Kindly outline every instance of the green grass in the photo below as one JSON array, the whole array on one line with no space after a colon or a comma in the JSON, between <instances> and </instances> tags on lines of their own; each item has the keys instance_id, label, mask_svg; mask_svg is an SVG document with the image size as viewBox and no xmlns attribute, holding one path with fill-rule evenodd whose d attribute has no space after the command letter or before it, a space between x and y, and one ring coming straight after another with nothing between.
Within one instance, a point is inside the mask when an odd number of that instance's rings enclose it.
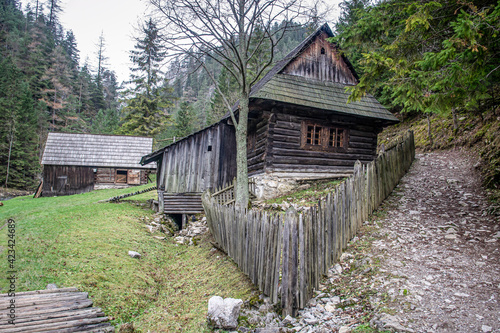
<instances>
[{"instance_id":1,"label":"green grass","mask_svg":"<svg viewBox=\"0 0 500 333\"><path fill-rule=\"evenodd\" d=\"M198 246L183 246L175 244L174 239L160 240L154 239L140 219L147 216L152 218L153 212L147 208L146 201L156 195L155 191L128 198L121 203L97 203L97 201L146 188L150 185L118 190L102 190L70 196L34 199L28 196L5 201L0 210L1 226L11 217L16 221L15 238L16 260L14 264L17 275L16 292L43 289L51 282L61 287L76 287L89 293L96 306L101 307L117 326L127 322L133 322L135 327L141 331L188 332L208 331L205 318L209 298L214 295L247 299L253 290L249 281L229 258L212 249L207 236L202 237ZM7 251L7 227L0 230L0 272L8 272ZM8 288L7 281L3 276L0 280L0 292L6 292ZM143 254L141 259L133 259L128 256L129 249Z\"/></svg>"},{"instance_id":2,"label":"green grass","mask_svg":"<svg viewBox=\"0 0 500 333\"><path fill-rule=\"evenodd\" d=\"M311 184L309 188L301 190L296 191L292 193L287 194L277 198L267 200L266 203L271 204L275 203L280 204L284 202L294 203L303 206L312 206L318 203L319 200L325 197L329 193L334 191L335 187L343 181L343 179L338 180L323 180L316 181Z\"/></svg>"}]
</instances>

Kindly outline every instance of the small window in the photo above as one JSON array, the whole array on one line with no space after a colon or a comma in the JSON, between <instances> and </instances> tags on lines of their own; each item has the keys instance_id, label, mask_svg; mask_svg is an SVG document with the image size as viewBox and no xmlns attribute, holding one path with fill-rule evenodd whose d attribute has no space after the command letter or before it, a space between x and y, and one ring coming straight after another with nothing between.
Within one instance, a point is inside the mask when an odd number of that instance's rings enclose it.
<instances>
[{"instance_id":1,"label":"small window","mask_svg":"<svg viewBox=\"0 0 500 333\"><path fill-rule=\"evenodd\" d=\"M348 132L346 129L321 125L304 121L302 125L301 146L302 148L314 150L321 150L338 151L347 148L347 144L348 140L347 136Z\"/></svg>"},{"instance_id":2,"label":"small window","mask_svg":"<svg viewBox=\"0 0 500 333\"><path fill-rule=\"evenodd\" d=\"M325 48L322 47L321 50L321 54L324 55L325 53Z\"/></svg>"},{"instance_id":3,"label":"small window","mask_svg":"<svg viewBox=\"0 0 500 333\"><path fill-rule=\"evenodd\" d=\"M334 128L329 128L329 136L328 147L337 147L341 148L344 147L344 129Z\"/></svg>"},{"instance_id":4,"label":"small window","mask_svg":"<svg viewBox=\"0 0 500 333\"><path fill-rule=\"evenodd\" d=\"M212 145L208 145L208 149L207 149L209 152L212 151Z\"/></svg>"},{"instance_id":5,"label":"small window","mask_svg":"<svg viewBox=\"0 0 500 333\"><path fill-rule=\"evenodd\" d=\"M307 139L306 143L312 145L322 145L321 134L322 127L321 127L317 125L308 125L307 128Z\"/></svg>"},{"instance_id":6,"label":"small window","mask_svg":"<svg viewBox=\"0 0 500 333\"><path fill-rule=\"evenodd\" d=\"M127 170L118 170L116 171L116 175L115 182L118 183L127 183Z\"/></svg>"}]
</instances>

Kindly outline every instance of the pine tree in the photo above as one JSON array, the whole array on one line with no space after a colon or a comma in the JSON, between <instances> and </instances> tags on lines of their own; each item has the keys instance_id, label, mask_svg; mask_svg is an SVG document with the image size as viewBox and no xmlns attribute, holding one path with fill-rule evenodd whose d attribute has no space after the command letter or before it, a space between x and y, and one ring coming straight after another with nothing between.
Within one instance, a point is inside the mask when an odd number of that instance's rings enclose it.
<instances>
[{"instance_id":1,"label":"pine tree","mask_svg":"<svg viewBox=\"0 0 500 333\"><path fill-rule=\"evenodd\" d=\"M172 90L165 83L160 70L161 63L165 56L165 53L161 45L159 30L151 18L141 28L142 37L137 39L137 43L130 57L135 66L132 70L131 80L132 88L125 93L131 97L125 100L126 105L122 110L125 116L121 127L118 133L125 134L129 134L153 136L163 130L168 120L167 109L172 106L172 99L167 91Z\"/></svg>"},{"instance_id":2,"label":"pine tree","mask_svg":"<svg viewBox=\"0 0 500 333\"><path fill-rule=\"evenodd\" d=\"M195 115L194 116L194 111L189 101L183 100L179 105L179 107L176 112L174 118L175 136L180 138L188 135L192 133L194 128L194 123L193 123Z\"/></svg>"},{"instance_id":3,"label":"pine tree","mask_svg":"<svg viewBox=\"0 0 500 333\"><path fill-rule=\"evenodd\" d=\"M105 55L106 48L105 47L105 40L104 35L102 32L96 45L97 49L96 51L97 61L97 67L95 75L95 84L91 87L93 88L91 92L94 112L93 116L99 111L97 110L105 109L106 105L105 104L103 88L103 74L105 70L106 61L108 59Z\"/></svg>"},{"instance_id":4,"label":"pine tree","mask_svg":"<svg viewBox=\"0 0 500 333\"><path fill-rule=\"evenodd\" d=\"M12 57L7 57L0 61L0 182L4 185L9 187L28 188L32 187L35 182L39 167L37 151L38 145L37 129L38 121L38 116L35 110L31 92L27 83L24 79L24 75L14 63Z\"/></svg>"}]
</instances>

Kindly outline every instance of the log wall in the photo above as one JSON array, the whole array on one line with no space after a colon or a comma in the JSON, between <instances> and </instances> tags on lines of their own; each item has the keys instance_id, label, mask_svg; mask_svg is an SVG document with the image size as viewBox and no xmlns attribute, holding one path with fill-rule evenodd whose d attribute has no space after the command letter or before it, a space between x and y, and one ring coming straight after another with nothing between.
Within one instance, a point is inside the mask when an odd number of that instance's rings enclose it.
<instances>
[{"instance_id":1,"label":"log wall","mask_svg":"<svg viewBox=\"0 0 500 333\"><path fill-rule=\"evenodd\" d=\"M269 143L267 147L266 170L273 171L280 171L312 173L317 172L347 173L352 172L356 160L367 163L373 160L376 155L377 135L382 127L371 125L365 121L352 117L333 115L325 119L325 114L308 110L299 111L295 110L283 110L275 113L268 125L269 131ZM324 126L341 128L346 130L347 140L347 148L337 151L313 150L301 147L302 122L316 123Z\"/></svg>"}]
</instances>

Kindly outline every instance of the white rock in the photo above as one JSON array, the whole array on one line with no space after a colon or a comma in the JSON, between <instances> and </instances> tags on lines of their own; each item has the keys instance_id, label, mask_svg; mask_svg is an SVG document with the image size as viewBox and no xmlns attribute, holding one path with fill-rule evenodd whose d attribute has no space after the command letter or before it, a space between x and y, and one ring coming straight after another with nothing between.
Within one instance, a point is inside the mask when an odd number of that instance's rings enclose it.
<instances>
[{"instance_id":1,"label":"white rock","mask_svg":"<svg viewBox=\"0 0 500 333\"><path fill-rule=\"evenodd\" d=\"M481 328L484 333L492 332L493 328L489 326L485 325L481 325L483 326Z\"/></svg>"},{"instance_id":2,"label":"white rock","mask_svg":"<svg viewBox=\"0 0 500 333\"><path fill-rule=\"evenodd\" d=\"M326 304L324 308L326 311L331 313L335 312L336 308L334 304L330 302Z\"/></svg>"},{"instance_id":3,"label":"white rock","mask_svg":"<svg viewBox=\"0 0 500 333\"><path fill-rule=\"evenodd\" d=\"M347 326L343 326L339 329L338 333L350 333L351 331L351 329Z\"/></svg>"},{"instance_id":4,"label":"white rock","mask_svg":"<svg viewBox=\"0 0 500 333\"><path fill-rule=\"evenodd\" d=\"M133 258L141 258L141 254L137 252L133 251L128 251L128 255Z\"/></svg>"},{"instance_id":5,"label":"white rock","mask_svg":"<svg viewBox=\"0 0 500 333\"><path fill-rule=\"evenodd\" d=\"M460 293L461 292L453 294L458 297L470 297L470 295L464 293Z\"/></svg>"},{"instance_id":6,"label":"white rock","mask_svg":"<svg viewBox=\"0 0 500 333\"><path fill-rule=\"evenodd\" d=\"M237 322L239 315L241 306L244 302L240 299L227 298L225 299L219 296L214 296L210 298L208 305L208 313L207 318L210 324L216 328L229 329L235 329L239 323Z\"/></svg>"}]
</instances>

